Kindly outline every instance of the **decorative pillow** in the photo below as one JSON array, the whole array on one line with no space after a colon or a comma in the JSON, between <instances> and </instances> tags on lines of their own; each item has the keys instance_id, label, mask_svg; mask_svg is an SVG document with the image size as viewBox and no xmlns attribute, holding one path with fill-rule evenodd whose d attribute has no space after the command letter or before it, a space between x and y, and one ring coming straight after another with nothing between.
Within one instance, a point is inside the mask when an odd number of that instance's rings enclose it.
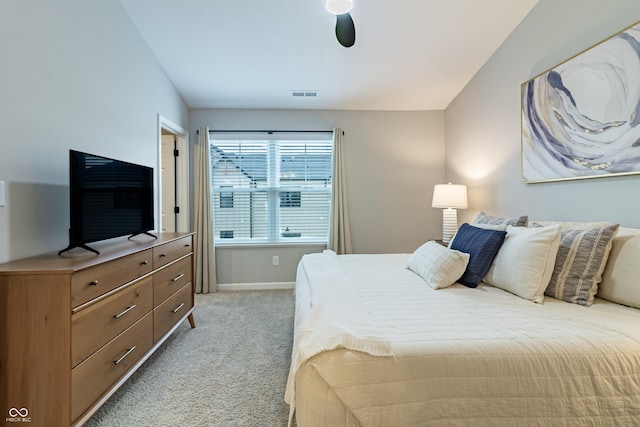
<instances>
[{"instance_id":1,"label":"decorative pillow","mask_svg":"<svg viewBox=\"0 0 640 427\"><path fill-rule=\"evenodd\" d=\"M440 289L454 284L463 274L468 264L469 258L469 254L449 249L433 241L428 241L421 246L412 254L407 263L406 267L420 276L426 281L428 285L434 289Z\"/></svg>"},{"instance_id":2,"label":"decorative pillow","mask_svg":"<svg viewBox=\"0 0 640 427\"><path fill-rule=\"evenodd\" d=\"M508 228L506 224L473 224L474 227L482 228L484 229L495 230L504 231ZM449 243L448 245L449 249L453 243L456 234L454 234Z\"/></svg>"},{"instance_id":3,"label":"decorative pillow","mask_svg":"<svg viewBox=\"0 0 640 427\"><path fill-rule=\"evenodd\" d=\"M476 217L472 220L472 224L486 224L499 225L503 224L506 225L519 226L526 227L528 222L528 216L523 216L507 218L497 217L487 214L482 211L476 215Z\"/></svg>"},{"instance_id":4,"label":"decorative pillow","mask_svg":"<svg viewBox=\"0 0 640 427\"><path fill-rule=\"evenodd\" d=\"M612 241L619 228L618 223L604 227L584 230L561 230L561 239L553 274L545 294L555 298L585 306L590 306L593 302L600 281L611 249Z\"/></svg>"},{"instance_id":5,"label":"decorative pillow","mask_svg":"<svg viewBox=\"0 0 640 427\"><path fill-rule=\"evenodd\" d=\"M470 254L469 262L464 273L458 282L473 288L477 287L490 268L495 256L503 242L507 231L491 230L477 227L464 223L459 229L451 246L451 249Z\"/></svg>"},{"instance_id":6,"label":"decorative pillow","mask_svg":"<svg viewBox=\"0 0 640 427\"><path fill-rule=\"evenodd\" d=\"M554 269L555 261L560 242L560 225L553 225L548 227L532 228L508 226L504 242L497 254L491 268L483 280L487 283L510 292L525 299L539 303L543 301L544 295Z\"/></svg>"},{"instance_id":7,"label":"decorative pillow","mask_svg":"<svg viewBox=\"0 0 640 427\"><path fill-rule=\"evenodd\" d=\"M529 224L531 226L538 226L559 225L561 230L582 230L605 227L605 226L614 225L614 223L610 222L601 221L597 222L580 222L558 221L530 221Z\"/></svg>"},{"instance_id":8,"label":"decorative pillow","mask_svg":"<svg viewBox=\"0 0 640 427\"><path fill-rule=\"evenodd\" d=\"M640 285L638 281L640 274L640 229L621 228L612 242L612 247L603 273L602 280L598 287L597 296L603 299L635 308L640 308Z\"/></svg>"}]
</instances>

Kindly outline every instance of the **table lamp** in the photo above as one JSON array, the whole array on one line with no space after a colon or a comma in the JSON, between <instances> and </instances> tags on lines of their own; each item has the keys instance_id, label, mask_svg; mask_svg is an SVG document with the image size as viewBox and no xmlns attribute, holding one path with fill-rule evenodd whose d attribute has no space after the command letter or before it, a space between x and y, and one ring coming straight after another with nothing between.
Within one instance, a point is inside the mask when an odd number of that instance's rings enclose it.
<instances>
[{"instance_id":1,"label":"table lamp","mask_svg":"<svg viewBox=\"0 0 640 427\"><path fill-rule=\"evenodd\" d=\"M432 207L437 208L444 208L443 213L443 228L442 241L448 244L458 227L457 220L457 213L456 209L467 209L467 191L465 185L457 185L449 183L447 184L438 184L434 186L434 191L432 201Z\"/></svg>"}]
</instances>

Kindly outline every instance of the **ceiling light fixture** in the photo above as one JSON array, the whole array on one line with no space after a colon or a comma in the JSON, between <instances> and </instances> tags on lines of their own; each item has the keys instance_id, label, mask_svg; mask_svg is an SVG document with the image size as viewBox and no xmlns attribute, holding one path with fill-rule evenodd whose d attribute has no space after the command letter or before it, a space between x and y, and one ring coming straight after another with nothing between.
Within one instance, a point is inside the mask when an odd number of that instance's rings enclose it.
<instances>
[{"instance_id":1,"label":"ceiling light fixture","mask_svg":"<svg viewBox=\"0 0 640 427\"><path fill-rule=\"evenodd\" d=\"M354 45L356 36L355 31L355 26L352 18L350 12L353 6L353 0L326 0L326 9L332 14L336 15L336 24L335 31L337 39L341 45L348 48Z\"/></svg>"},{"instance_id":2,"label":"ceiling light fixture","mask_svg":"<svg viewBox=\"0 0 640 427\"><path fill-rule=\"evenodd\" d=\"M326 9L331 13L335 15L342 15L348 13L352 10L353 4L353 0L326 0Z\"/></svg>"}]
</instances>

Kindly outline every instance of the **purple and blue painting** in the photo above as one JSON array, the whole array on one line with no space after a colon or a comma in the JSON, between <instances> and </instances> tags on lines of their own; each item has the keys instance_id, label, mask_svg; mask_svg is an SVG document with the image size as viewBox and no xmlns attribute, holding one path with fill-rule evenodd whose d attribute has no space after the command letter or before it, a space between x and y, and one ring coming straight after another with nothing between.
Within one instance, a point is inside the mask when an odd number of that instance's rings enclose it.
<instances>
[{"instance_id":1,"label":"purple and blue painting","mask_svg":"<svg viewBox=\"0 0 640 427\"><path fill-rule=\"evenodd\" d=\"M640 173L640 22L578 55L522 84L522 181L528 183L622 175Z\"/></svg>"}]
</instances>

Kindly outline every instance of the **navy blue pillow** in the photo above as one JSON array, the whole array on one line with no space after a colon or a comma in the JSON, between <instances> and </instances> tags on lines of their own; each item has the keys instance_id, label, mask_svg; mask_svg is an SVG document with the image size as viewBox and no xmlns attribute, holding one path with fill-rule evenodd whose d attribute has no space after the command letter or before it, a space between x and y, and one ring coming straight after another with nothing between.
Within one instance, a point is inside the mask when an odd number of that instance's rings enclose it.
<instances>
[{"instance_id":1,"label":"navy blue pillow","mask_svg":"<svg viewBox=\"0 0 640 427\"><path fill-rule=\"evenodd\" d=\"M452 249L470 254L469 262L466 270L458 282L472 288L477 287L489 270L496 255L504 240L506 235L506 231L490 230L476 227L464 222L455 235L450 247Z\"/></svg>"}]
</instances>

